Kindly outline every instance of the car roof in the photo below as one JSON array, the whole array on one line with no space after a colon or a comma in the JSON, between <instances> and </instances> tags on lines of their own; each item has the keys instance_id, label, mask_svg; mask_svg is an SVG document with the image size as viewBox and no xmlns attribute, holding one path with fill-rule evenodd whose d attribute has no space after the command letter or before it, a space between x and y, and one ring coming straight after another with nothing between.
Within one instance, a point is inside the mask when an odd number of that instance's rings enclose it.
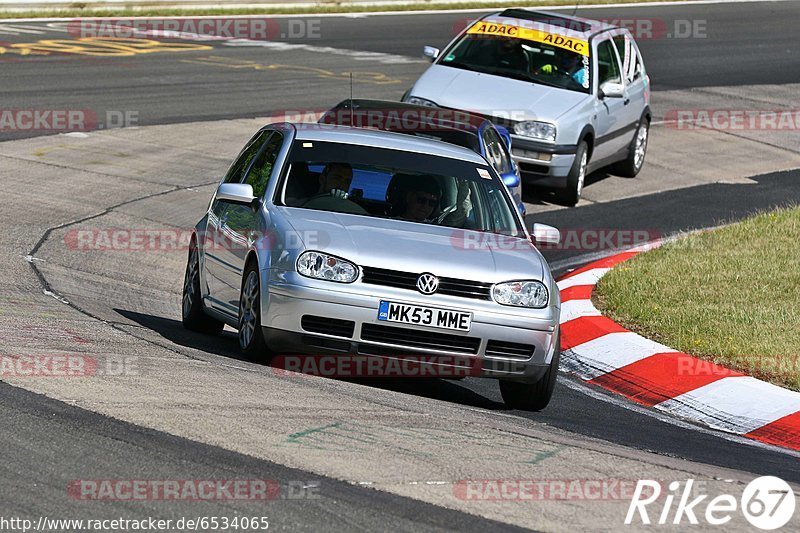
<instances>
[{"instance_id":1,"label":"car roof","mask_svg":"<svg viewBox=\"0 0 800 533\"><path fill-rule=\"evenodd\" d=\"M585 18L566 15L559 13L533 10L522 8L511 8L503 11L490 14L480 20L491 22L528 26L538 27L547 31L557 32L568 37L587 38L599 32L618 28L604 22Z\"/></svg>"},{"instance_id":2,"label":"car roof","mask_svg":"<svg viewBox=\"0 0 800 533\"><path fill-rule=\"evenodd\" d=\"M282 130L287 127L293 128L296 132L296 140L307 141L334 142L398 150L451 158L470 162L484 166L489 166L481 155L467 148L437 140L380 130L324 124L308 123L282 123L265 126L265 128L280 126Z\"/></svg>"}]
</instances>

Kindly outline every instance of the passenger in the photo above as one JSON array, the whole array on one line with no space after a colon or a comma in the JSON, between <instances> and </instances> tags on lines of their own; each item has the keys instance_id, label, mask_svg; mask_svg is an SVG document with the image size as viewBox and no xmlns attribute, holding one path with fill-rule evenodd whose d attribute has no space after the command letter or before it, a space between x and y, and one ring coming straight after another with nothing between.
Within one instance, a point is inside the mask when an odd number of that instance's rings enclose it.
<instances>
[{"instance_id":1,"label":"passenger","mask_svg":"<svg viewBox=\"0 0 800 533\"><path fill-rule=\"evenodd\" d=\"M530 74L528 56L518 41L513 39L501 39L497 48L498 51L496 59L501 67L524 72Z\"/></svg>"},{"instance_id":2,"label":"passenger","mask_svg":"<svg viewBox=\"0 0 800 533\"><path fill-rule=\"evenodd\" d=\"M325 166L319 178L320 187L318 194L330 193L334 196L341 196L346 198L353 176L352 166L346 163L332 162Z\"/></svg>"}]
</instances>

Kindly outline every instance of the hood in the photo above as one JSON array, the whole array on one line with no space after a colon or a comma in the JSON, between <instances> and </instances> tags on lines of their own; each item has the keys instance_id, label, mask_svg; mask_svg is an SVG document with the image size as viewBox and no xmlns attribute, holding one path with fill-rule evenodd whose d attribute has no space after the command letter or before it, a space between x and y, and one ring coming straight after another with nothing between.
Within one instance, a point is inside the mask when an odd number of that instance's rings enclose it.
<instances>
[{"instance_id":1,"label":"hood","mask_svg":"<svg viewBox=\"0 0 800 533\"><path fill-rule=\"evenodd\" d=\"M451 228L427 225L410 222L296 208L281 208L295 231L304 236L306 249L323 251L351 261L358 265L418 273L429 272L438 276L493 283L523 279L542 279L544 272L544 261L538 250L527 240Z\"/></svg>"},{"instance_id":2,"label":"hood","mask_svg":"<svg viewBox=\"0 0 800 533\"><path fill-rule=\"evenodd\" d=\"M555 121L587 98L586 94L515 79L439 65L432 65L417 81L409 94L415 96L428 99L443 107L474 112L486 115L497 115L503 117L502 113L511 113L509 117L514 121L527 120Z\"/></svg>"}]
</instances>

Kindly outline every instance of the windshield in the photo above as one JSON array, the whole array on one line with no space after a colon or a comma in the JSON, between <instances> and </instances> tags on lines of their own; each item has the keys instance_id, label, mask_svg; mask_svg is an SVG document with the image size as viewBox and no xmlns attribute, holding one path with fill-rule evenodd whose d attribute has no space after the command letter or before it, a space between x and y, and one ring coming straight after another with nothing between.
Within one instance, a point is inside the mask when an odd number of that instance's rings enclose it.
<instances>
[{"instance_id":1,"label":"windshield","mask_svg":"<svg viewBox=\"0 0 800 533\"><path fill-rule=\"evenodd\" d=\"M591 85L588 43L581 40L514 26L481 22L470 28L454 46L444 55L439 64L457 68L507 77L589 94Z\"/></svg>"},{"instance_id":2,"label":"windshield","mask_svg":"<svg viewBox=\"0 0 800 533\"><path fill-rule=\"evenodd\" d=\"M450 158L373 147L327 142L295 141L288 158L288 168L282 185L278 190L278 205L393 219L416 223L490 232L513 236L524 237L524 233L515 215L502 183L486 164L477 164Z\"/></svg>"}]
</instances>

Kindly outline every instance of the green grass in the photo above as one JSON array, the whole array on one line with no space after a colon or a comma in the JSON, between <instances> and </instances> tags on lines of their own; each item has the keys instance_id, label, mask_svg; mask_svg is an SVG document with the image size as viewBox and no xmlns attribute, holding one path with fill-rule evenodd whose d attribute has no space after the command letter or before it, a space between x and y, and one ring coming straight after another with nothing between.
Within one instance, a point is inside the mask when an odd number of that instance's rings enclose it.
<instances>
[{"instance_id":1,"label":"green grass","mask_svg":"<svg viewBox=\"0 0 800 533\"><path fill-rule=\"evenodd\" d=\"M138 8L104 9L82 8L76 3L74 8L62 9L12 12L0 10L0 18L37 18L48 17L67 18L90 17L131 17L198 16L251 15L347 13L386 11L435 10L487 9L487 10L504 8L505 4L497 2L479 2L439 3L434 0L427 2L418 2L406 5L342 5L338 2L322 0L318 6L304 7L224 8L220 7L208 8L176 8L155 6ZM516 7L536 7L575 6L575 0L540 0L538 1L525 1L512 3ZM642 0L593 0L587 4L581 5L628 3L637 2Z\"/></svg>"},{"instance_id":2,"label":"green grass","mask_svg":"<svg viewBox=\"0 0 800 533\"><path fill-rule=\"evenodd\" d=\"M673 348L795 390L800 390L800 208L794 207L757 215L742 222L716 230L692 235L636 257L614 269L601 280L595 293L595 303L605 314L635 332Z\"/></svg>"}]
</instances>

